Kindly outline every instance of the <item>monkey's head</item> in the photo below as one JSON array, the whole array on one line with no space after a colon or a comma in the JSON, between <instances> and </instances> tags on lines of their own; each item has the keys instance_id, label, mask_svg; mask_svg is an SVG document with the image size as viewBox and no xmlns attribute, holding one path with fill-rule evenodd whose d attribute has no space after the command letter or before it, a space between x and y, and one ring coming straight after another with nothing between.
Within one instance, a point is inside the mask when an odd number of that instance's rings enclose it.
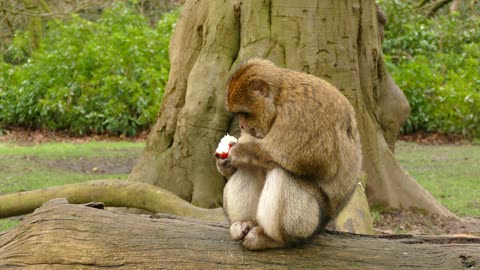
<instances>
[{"instance_id":1,"label":"monkey's head","mask_svg":"<svg viewBox=\"0 0 480 270\"><path fill-rule=\"evenodd\" d=\"M275 99L278 93L278 89L271 84L273 74L276 68L274 64L266 60L255 58L242 64L230 77L227 84L226 107L228 111L237 115L239 119L240 128L251 135L258 138L262 138L266 136L274 122L277 114L275 103Z\"/></svg>"}]
</instances>

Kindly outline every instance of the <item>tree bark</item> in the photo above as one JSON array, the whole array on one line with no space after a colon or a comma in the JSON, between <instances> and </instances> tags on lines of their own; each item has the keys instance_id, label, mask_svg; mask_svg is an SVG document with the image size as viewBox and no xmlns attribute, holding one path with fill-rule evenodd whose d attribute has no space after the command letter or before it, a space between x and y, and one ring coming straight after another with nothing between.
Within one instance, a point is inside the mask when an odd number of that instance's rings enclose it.
<instances>
[{"instance_id":1,"label":"tree bark","mask_svg":"<svg viewBox=\"0 0 480 270\"><path fill-rule=\"evenodd\" d=\"M459 11L460 7L462 1L460 0L453 0L450 6L449 10L450 14L451 14L455 13Z\"/></svg>"},{"instance_id":2,"label":"tree bark","mask_svg":"<svg viewBox=\"0 0 480 270\"><path fill-rule=\"evenodd\" d=\"M360 234L374 234L373 223L373 219L371 215L367 199L365 193L365 188L366 181L365 177L360 177L360 180L352 196L345 206L334 220L330 221L327 228L332 230Z\"/></svg>"},{"instance_id":3,"label":"tree bark","mask_svg":"<svg viewBox=\"0 0 480 270\"><path fill-rule=\"evenodd\" d=\"M248 269L313 269L327 268L346 269L457 269L473 268L480 263L480 238L399 235L393 236L368 236L339 233L326 233L315 236L306 243L294 248L256 252L247 251L231 239L225 223L211 223L192 219L163 215L151 217L138 215L118 214L102 210L76 205L70 205L60 199L49 202L29 216L18 226L6 232L0 233L0 269L102 269L106 268L121 269Z\"/></svg>"},{"instance_id":4,"label":"tree bark","mask_svg":"<svg viewBox=\"0 0 480 270\"><path fill-rule=\"evenodd\" d=\"M215 168L214 150L220 138L227 132L236 134L236 120L224 110L224 100L227 77L240 63L252 57L260 57L268 59L280 66L316 75L330 81L348 98L355 108L361 137L363 154L363 169L367 175L367 194L370 204L382 204L388 207L400 208L417 207L442 216L454 216L451 212L442 206L405 171L396 160L391 150L394 137L389 122L404 116L390 110L388 104L396 104L401 96L387 90L388 79L383 60L374 1L368 0L336 1L303 1L279 0L257 1L250 0L208 1L191 0L186 2L170 44L171 70L158 120L151 132L143 155L130 175L129 180L149 183L165 188L195 205L203 207L216 207L221 205L224 180Z\"/></svg>"},{"instance_id":5,"label":"tree bark","mask_svg":"<svg viewBox=\"0 0 480 270\"><path fill-rule=\"evenodd\" d=\"M216 207L221 205L222 192L225 181L221 175L216 171L214 153L218 141L224 134L228 127L229 118L224 109L222 98L226 80L238 49L238 14L239 3L231 1L188 1L185 5L170 43L170 58L171 66L168 80L157 122L149 136L144 153L130 175L129 180L149 183L165 188L195 205L206 207Z\"/></svg>"}]
</instances>

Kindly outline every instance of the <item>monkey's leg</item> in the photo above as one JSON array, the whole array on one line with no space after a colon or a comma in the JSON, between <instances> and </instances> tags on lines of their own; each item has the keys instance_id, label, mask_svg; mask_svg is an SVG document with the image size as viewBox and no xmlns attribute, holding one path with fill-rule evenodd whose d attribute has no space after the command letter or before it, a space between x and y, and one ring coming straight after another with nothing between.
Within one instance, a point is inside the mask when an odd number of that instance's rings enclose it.
<instances>
[{"instance_id":1,"label":"monkey's leg","mask_svg":"<svg viewBox=\"0 0 480 270\"><path fill-rule=\"evenodd\" d=\"M230 221L230 232L232 239L237 240L243 239L248 232L256 225L256 214L259 197L265 181L265 174L262 170L255 168L239 168L229 179L224 189L224 208Z\"/></svg>"},{"instance_id":2,"label":"monkey's leg","mask_svg":"<svg viewBox=\"0 0 480 270\"><path fill-rule=\"evenodd\" d=\"M302 179L297 179L289 174L284 170L280 168L275 168L267 173L265 185L261 194L257 211L257 221L259 225L249 232L244 239L243 246L251 250L258 250L282 247L298 240L307 238L314 234L319 224L320 218L320 214L319 205L315 196L317 191L313 188L311 184Z\"/></svg>"}]
</instances>

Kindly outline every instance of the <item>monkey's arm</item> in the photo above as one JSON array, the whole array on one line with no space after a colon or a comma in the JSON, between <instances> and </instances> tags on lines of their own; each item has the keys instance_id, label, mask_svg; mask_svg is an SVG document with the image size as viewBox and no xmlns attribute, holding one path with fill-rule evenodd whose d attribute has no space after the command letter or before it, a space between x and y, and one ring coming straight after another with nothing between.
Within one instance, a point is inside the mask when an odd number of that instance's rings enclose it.
<instances>
[{"instance_id":1,"label":"monkey's arm","mask_svg":"<svg viewBox=\"0 0 480 270\"><path fill-rule=\"evenodd\" d=\"M265 169L272 169L275 165L273 160L271 156L267 151L262 148L261 144L254 142L247 142L241 143L241 142L234 145L230 151L229 155L231 162L234 167L245 166L252 166L259 167Z\"/></svg>"},{"instance_id":2,"label":"monkey's arm","mask_svg":"<svg viewBox=\"0 0 480 270\"><path fill-rule=\"evenodd\" d=\"M216 162L217 170L224 176L228 178L236 172L237 168L232 165L231 162L231 158L229 157L224 159L220 158L217 158Z\"/></svg>"}]
</instances>

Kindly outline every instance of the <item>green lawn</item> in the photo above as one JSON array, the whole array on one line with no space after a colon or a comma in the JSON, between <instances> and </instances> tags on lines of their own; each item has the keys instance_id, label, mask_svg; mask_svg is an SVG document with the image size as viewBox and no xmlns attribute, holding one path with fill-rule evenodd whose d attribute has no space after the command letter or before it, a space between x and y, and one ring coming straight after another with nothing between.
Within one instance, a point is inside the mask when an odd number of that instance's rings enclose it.
<instances>
[{"instance_id":1,"label":"green lawn","mask_svg":"<svg viewBox=\"0 0 480 270\"><path fill-rule=\"evenodd\" d=\"M141 154L145 143L119 142L88 142L84 143L49 143L29 146L10 144L0 144L0 194L30 190L97 179L113 178L126 179L131 168ZM451 145L433 146L419 145L414 143L398 142L396 152L397 158L407 171L448 208L456 214L480 217L480 145ZM17 222L9 220L0 220L0 231L14 226Z\"/></svg>"},{"instance_id":2,"label":"green lawn","mask_svg":"<svg viewBox=\"0 0 480 270\"><path fill-rule=\"evenodd\" d=\"M480 145L442 145L438 146L428 145L421 145L413 143L398 142L396 150L397 159L412 176L436 198L444 205L457 215L464 216L464 215L480 217Z\"/></svg>"},{"instance_id":3,"label":"green lawn","mask_svg":"<svg viewBox=\"0 0 480 270\"><path fill-rule=\"evenodd\" d=\"M11 144L0 144L0 194L36 189L103 178L113 178L124 179L128 176L131 166L140 155L144 145L143 143L119 142L89 142L80 144L70 143L51 143L28 146L22 146Z\"/></svg>"},{"instance_id":4,"label":"green lawn","mask_svg":"<svg viewBox=\"0 0 480 270\"><path fill-rule=\"evenodd\" d=\"M29 146L0 143L0 194L31 190L60 185L81 182L98 179L126 179L133 165L140 156L145 143L119 142L87 142L85 143L49 143ZM0 231L14 226L17 222L0 219Z\"/></svg>"}]
</instances>

